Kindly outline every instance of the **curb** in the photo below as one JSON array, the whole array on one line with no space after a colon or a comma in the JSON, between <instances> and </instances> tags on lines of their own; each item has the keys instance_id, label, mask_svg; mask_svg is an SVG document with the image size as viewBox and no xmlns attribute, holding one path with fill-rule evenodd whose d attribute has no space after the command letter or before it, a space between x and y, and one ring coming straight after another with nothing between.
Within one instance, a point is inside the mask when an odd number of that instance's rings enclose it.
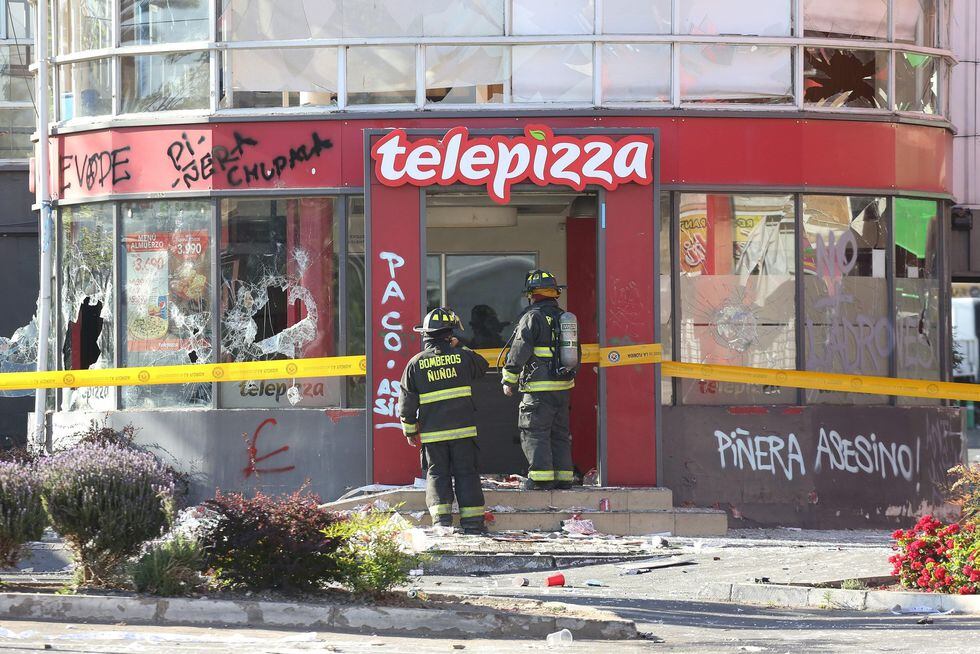
<instances>
[{"instance_id":1,"label":"curb","mask_svg":"<svg viewBox=\"0 0 980 654\"><path fill-rule=\"evenodd\" d=\"M796 608L840 609L850 610L887 611L899 606L907 610L920 610L924 612L953 610L958 613L968 615L980 615L980 595L965 596L931 593L870 590L847 590L773 584L761 584L710 582L698 590L697 598L701 600Z\"/></svg>"},{"instance_id":2,"label":"curb","mask_svg":"<svg viewBox=\"0 0 980 654\"><path fill-rule=\"evenodd\" d=\"M491 574L507 574L524 573L619 563L650 558L650 554L638 555L623 555L527 554L435 554L434 559L423 566L426 575L453 576Z\"/></svg>"},{"instance_id":3,"label":"curb","mask_svg":"<svg viewBox=\"0 0 980 654\"><path fill-rule=\"evenodd\" d=\"M451 638L492 638L496 635L508 638L538 639L566 628L578 639L595 640L620 640L637 638L635 622L618 618L611 614L602 618L577 618L504 612L474 606L472 610L328 605L284 602L80 595L55 595L28 593L1 593L0 598L0 619L111 623L124 622L128 624L290 628L344 632L367 632L388 635Z\"/></svg>"}]
</instances>

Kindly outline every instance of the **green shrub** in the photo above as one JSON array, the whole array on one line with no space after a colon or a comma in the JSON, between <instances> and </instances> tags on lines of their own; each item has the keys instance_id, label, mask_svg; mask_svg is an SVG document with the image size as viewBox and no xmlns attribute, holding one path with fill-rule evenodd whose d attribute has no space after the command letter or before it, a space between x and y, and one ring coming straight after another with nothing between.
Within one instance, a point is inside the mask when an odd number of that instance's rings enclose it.
<instances>
[{"instance_id":1,"label":"green shrub","mask_svg":"<svg viewBox=\"0 0 980 654\"><path fill-rule=\"evenodd\" d=\"M337 558L340 569L340 582L354 593L376 596L390 591L408 580L410 570L419 566L424 558L408 548L402 539L403 526L393 522L389 513L378 511L354 513L345 519L336 523L325 531L328 536L344 540L338 549Z\"/></svg>"},{"instance_id":2,"label":"green shrub","mask_svg":"<svg viewBox=\"0 0 980 654\"><path fill-rule=\"evenodd\" d=\"M963 518L968 521L980 521L980 465L959 465L949 470L954 480L951 486L951 501L960 506Z\"/></svg>"},{"instance_id":3,"label":"green shrub","mask_svg":"<svg viewBox=\"0 0 980 654\"><path fill-rule=\"evenodd\" d=\"M23 545L29 541L40 540L46 523L46 518L41 499L41 478L33 466L9 462L0 462L0 568L14 567L19 560Z\"/></svg>"},{"instance_id":4,"label":"green shrub","mask_svg":"<svg viewBox=\"0 0 980 654\"><path fill-rule=\"evenodd\" d=\"M101 585L109 583L123 561L136 553L144 542L158 536L167 523L167 511L173 491L173 479L164 467L150 454L116 445L88 443L63 452L44 460L42 467L42 495L44 506L53 527L73 549L81 567L81 579L84 584Z\"/></svg>"},{"instance_id":5,"label":"green shrub","mask_svg":"<svg viewBox=\"0 0 980 654\"><path fill-rule=\"evenodd\" d=\"M299 491L284 497L271 497L259 493L251 499L240 494L219 494L204 503L207 515L196 532L202 549L205 565L215 583L222 586L255 590L315 591L337 578L338 566L334 555L340 540L324 533L336 520L334 514L320 508L321 500L315 495Z\"/></svg>"},{"instance_id":6,"label":"green shrub","mask_svg":"<svg viewBox=\"0 0 980 654\"><path fill-rule=\"evenodd\" d=\"M204 568L202 552L197 542L188 538L178 537L171 540L153 544L134 562L128 568L135 588L138 592L164 596L176 596L187 595L200 589L204 585L201 572Z\"/></svg>"}]
</instances>

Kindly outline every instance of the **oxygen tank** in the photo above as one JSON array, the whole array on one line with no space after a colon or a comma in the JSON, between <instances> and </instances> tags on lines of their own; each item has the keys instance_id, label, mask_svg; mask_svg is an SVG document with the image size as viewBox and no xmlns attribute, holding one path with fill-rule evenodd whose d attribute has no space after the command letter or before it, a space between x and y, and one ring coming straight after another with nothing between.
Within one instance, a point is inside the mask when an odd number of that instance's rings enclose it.
<instances>
[{"instance_id":1,"label":"oxygen tank","mask_svg":"<svg viewBox=\"0 0 980 654\"><path fill-rule=\"evenodd\" d=\"M579 344L577 318L573 313L565 311L561 315L558 322L558 356L560 368L568 372L572 372L576 370L579 364Z\"/></svg>"}]
</instances>

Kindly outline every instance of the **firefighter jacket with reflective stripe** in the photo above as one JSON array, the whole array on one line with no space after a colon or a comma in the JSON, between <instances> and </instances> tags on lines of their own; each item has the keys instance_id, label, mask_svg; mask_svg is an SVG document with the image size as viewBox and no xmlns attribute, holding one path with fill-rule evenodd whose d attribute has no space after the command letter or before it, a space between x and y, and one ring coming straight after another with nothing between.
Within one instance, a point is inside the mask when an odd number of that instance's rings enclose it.
<instances>
[{"instance_id":1,"label":"firefighter jacket with reflective stripe","mask_svg":"<svg viewBox=\"0 0 980 654\"><path fill-rule=\"evenodd\" d=\"M571 389L574 385L574 374L559 376L555 374L552 364L553 357L557 354L556 345L553 341L553 324L557 322L563 312L556 300L548 298L534 303L525 311L516 327L512 347L508 354L505 366L502 372L502 383L510 385L518 385L521 392L561 391Z\"/></svg>"},{"instance_id":2,"label":"firefighter jacket with reflective stripe","mask_svg":"<svg viewBox=\"0 0 980 654\"><path fill-rule=\"evenodd\" d=\"M475 406L472 397L472 383L483 376L489 368L486 360L465 347L460 346L454 347L446 340L425 339L423 351L412 358L402 375L399 404L399 411L403 432L408 436L419 435L423 444L476 436Z\"/></svg>"}]
</instances>

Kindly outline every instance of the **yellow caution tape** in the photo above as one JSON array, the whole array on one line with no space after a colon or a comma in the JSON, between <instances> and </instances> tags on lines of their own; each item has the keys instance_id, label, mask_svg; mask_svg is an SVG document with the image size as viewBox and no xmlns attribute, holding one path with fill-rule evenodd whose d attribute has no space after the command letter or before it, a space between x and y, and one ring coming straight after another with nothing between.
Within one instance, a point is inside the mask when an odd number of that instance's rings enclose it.
<instances>
[{"instance_id":1,"label":"yellow caution tape","mask_svg":"<svg viewBox=\"0 0 980 654\"><path fill-rule=\"evenodd\" d=\"M584 344L582 348L582 363L598 363L600 367L611 367L660 363L663 375L672 377L800 388L818 390L980 402L980 384L975 384L803 371L769 369L662 361L662 350L659 344L600 347L595 344ZM260 379L279 379L365 375L367 368L365 355L236 363L208 364L39 372L17 372L0 374L0 390L78 387L123 386L244 381ZM501 349L481 349L475 351L495 366Z\"/></svg>"},{"instance_id":2,"label":"yellow caution tape","mask_svg":"<svg viewBox=\"0 0 980 654\"><path fill-rule=\"evenodd\" d=\"M194 364L184 365L42 372L20 372L0 374L0 390L71 387L132 386L156 384L204 383L219 381L242 381L260 379L324 377L356 375L364 375L366 371L366 359L363 355L353 356L216 364Z\"/></svg>"},{"instance_id":3,"label":"yellow caution tape","mask_svg":"<svg viewBox=\"0 0 980 654\"><path fill-rule=\"evenodd\" d=\"M791 387L807 389L952 400L980 401L980 385L923 380L789 370L779 370L666 361L661 364L664 375L673 377Z\"/></svg>"}]
</instances>

